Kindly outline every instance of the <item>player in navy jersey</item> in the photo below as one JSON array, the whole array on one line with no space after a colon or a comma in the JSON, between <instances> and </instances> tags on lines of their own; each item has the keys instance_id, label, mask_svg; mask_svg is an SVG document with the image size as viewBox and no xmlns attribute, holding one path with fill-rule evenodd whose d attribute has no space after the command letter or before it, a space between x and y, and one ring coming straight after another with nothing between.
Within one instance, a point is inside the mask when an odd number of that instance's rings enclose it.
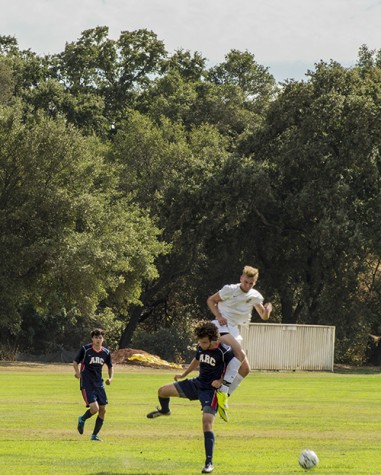
<instances>
[{"instance_id":1,"label":"player in navy jersey","mask_svg":"<svg viewBox=\"0 0 381 475\"><path fill-rule=\"evenodd\" d=\"M213 425L217 407L216 391L223 387L227 388L236 375L241 363L234 355L231 348L219 342L219 333L216 326L210 322L200 322L195 331L198 341L198 345L195 357L182 374L175 375L175 382L163 386L157 391L160 404L160 408L147 414L147 418L155 418L161 416L169 416L171 412L169 407L170 397L179 397L191 400L199 400L201 404L203 413L203 429L206 460L202 473L211 473L214 468L213 463L214 439ZM178 381L184 378L199 367L199 377Z\"/></svg>"},{"instance_id":2,"label":"player in navy jersey","mask_svg":"<svg viewBox=\"0 0 381 475\"><path fill-rule=\"evenodd\" d=\"M111 355L110 351L102 345L104 338L104 331L100 329L94 329L91 333L92 342L81 347L73 362L75 377L80 380L80 388L86 405L89 409L81 416L78 417L78 423L77 428L79 433L83 435L85 421L97 413L98 413L91 439L94 441L101 441L98 435L102 427L108 402L102 375L102 368L105 363L108 368L108 378L106 381L107 386L111 383L113 375L113 369Z\"/></svg>"}]
</instances>

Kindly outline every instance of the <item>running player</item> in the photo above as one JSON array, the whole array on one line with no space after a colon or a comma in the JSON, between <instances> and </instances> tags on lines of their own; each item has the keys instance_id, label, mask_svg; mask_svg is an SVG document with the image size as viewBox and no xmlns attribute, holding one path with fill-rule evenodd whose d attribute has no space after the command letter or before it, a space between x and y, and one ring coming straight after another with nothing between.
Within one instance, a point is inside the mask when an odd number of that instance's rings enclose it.
<instances>
[{"instance_id":1,"label":"running player","mask_svg":"<svg viewBox=\"0 0 381 475\"><path fill-rule=\"evenodd\" d=\"M98 413L93 432L91 436L91 441L101 441L98 435L102 427L105 418L106 406L108 403L107 397L102 376L102 368L105 363L108 368L108 378L106 381L107 386L111 383L113 375L113 369L111 355L109 350L102 346L104 339L104 331L97 328L91 332L92 342L82 346L74 360L73 365L75 373L74 376L80 380L80 388L86 405L89 409L81 416L78 417L78 421L77 428L79 433L83 435L85 421L90 418L95 414Z\"/></svg>"},{"instance_id":2,"label":"running player","mask_svg":"<svg viewBox=\"0 0 381 475\"><path fill-rule=\"evenodd\" d=\"M147 414L147 418L155 418L161 416L169 416L171 412L169 407L170 397L179 397L191 400L199 400L201 404L203 413L202 419L203 423L204 445L206 458L202 473L210 473L214 470L213 461L213 456L215 436L213 430L214 419L218 408L217 394L221 388L227 388L236 375L241 362L235 357L230 347L219 342L219 333L215 325L211 322L200 322L194 331L198 341L198 346L195 357L183 373L175 376L175 382L159 387L158 394L160 408ZM199 367L199 377L178 381L184 378ZM219 412L222 418L227 422L227 414Z\"/></svg>"}]
</instances>

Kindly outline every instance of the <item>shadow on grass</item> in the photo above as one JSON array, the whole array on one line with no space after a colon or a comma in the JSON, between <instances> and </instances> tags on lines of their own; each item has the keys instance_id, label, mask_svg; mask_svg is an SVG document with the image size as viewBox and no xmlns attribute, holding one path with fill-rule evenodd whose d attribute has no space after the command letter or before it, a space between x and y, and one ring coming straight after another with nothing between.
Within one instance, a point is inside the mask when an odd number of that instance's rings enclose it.
<instances>
[{"instance_id":1,"label":"shadow on grass","mask_svg":"<svg viewBox=\"0 0 381 475\"><path fill-rule=\"evenodd\" d=\"M375 366L367 366L361 367L342 365L334 365L334 373L341 374L359 374L357 375L366 374L377 374L381 373L381 367Z\"/></svg>"}]
</instances>

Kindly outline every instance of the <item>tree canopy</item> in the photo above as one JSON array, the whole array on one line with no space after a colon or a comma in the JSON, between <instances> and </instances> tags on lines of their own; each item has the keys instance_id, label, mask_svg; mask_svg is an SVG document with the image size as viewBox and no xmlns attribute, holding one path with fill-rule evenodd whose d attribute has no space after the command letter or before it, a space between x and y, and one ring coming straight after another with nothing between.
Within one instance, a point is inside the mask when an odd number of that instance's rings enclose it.
<instances>
[{"instance_id":1,"label":"tree canopy","mask_svg":"<svg viewBox=\"0 0 381 475\"><path fill-rule=\"evenodd\" d=\"M19 49L16 38L0 36L0 223L1 231L0 326L7 342L31 351L77 345L83 331L98 323L109 328L112 347L129 345L137 333L170 329L182 339L197 319L209 317L205 298L226 283L236 282L245 263L260 267L259 290L275 304L274 322L328 324L337 326L339 361L364 362L367 334L380 334L380 196L381 53L361 45L356 66L347 69L335 61L317 63L304 80L277 84L266 66L258 64L253 53L230 50L222 63L210 66L201 53L180 49L170 54L154 32L143 30L121 32L118 39L110 39L108 26L85 30L76 42L67 43L62 53L44 56ZM53 331L54 342L47 343L44 332Z\"/></svg>"}]
</instances>

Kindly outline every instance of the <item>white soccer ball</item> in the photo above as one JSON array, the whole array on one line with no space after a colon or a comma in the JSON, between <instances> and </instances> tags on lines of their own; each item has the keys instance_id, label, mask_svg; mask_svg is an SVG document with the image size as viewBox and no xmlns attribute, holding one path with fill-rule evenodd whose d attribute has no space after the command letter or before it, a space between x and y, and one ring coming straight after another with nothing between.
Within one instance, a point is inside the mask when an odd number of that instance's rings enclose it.
<instances>
[{"instance_id":1,"label":"white soccer ball","mask_svg":"<svg viewBox=\"0 0 381 475\"><path fill-rule=\"evenodd\" d=\"M310 469L318 465L319 461L319 460L315 452L311 450L307 449L305 450L304 450L300 453L298 461L300 466L305 469Z\"/></svg>"}]
</instances>

